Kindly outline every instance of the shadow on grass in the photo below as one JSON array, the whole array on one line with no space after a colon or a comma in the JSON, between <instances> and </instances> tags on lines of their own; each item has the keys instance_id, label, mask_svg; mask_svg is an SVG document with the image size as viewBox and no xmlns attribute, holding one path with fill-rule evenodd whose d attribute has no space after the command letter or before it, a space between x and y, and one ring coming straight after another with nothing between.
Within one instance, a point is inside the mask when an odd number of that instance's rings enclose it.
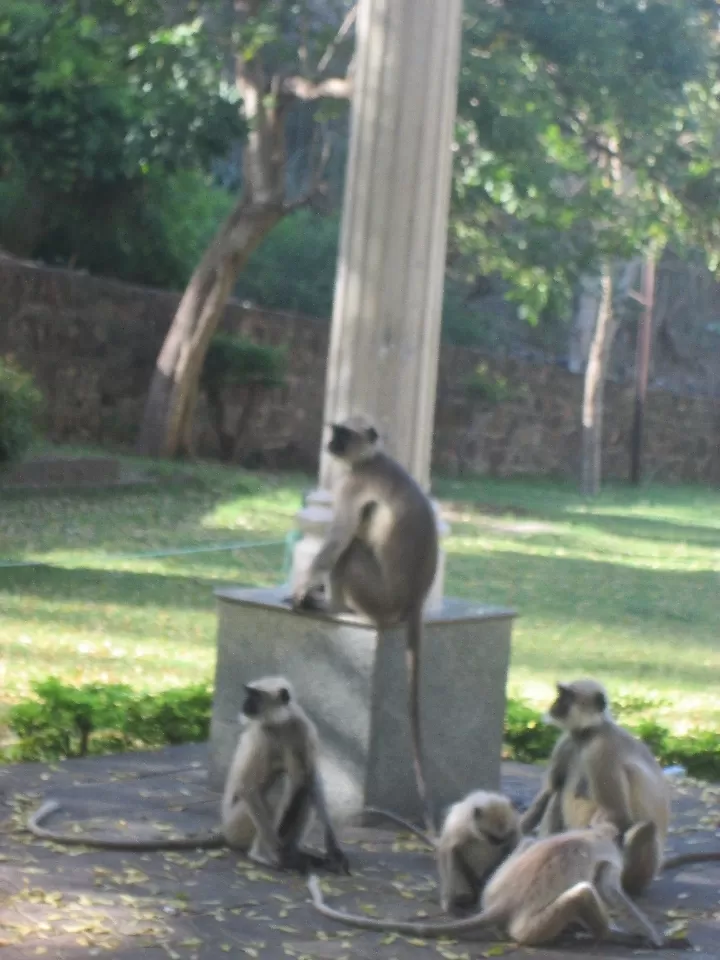
<instances>
[{"instance_id":1,"label":"shadow on grass","mask_svg":"<svg viewBox=\"0 0 720 960\"><path fill-rule=\"evenodd\" d=\"M195 478L180 485L141 490L137 489L77 491L71 496L49 492L14 495L0 518L0 541L3 533L4 523L8 524L6 545L0 545L0 555L21 560L26 551L43 552L47 550L68 549L101 551L111 554L137 553L147 550L246 538L250 540L281 539L292 526L292 515L287 515L287 503L279 510L276 501L278 491L287 496L288 486L263 485L258 478L240 476L235 480L228 476L222 484L214 484ZM236 527L231 523L214 527L206 524L207 516L238 500L238 511L250 520L257 519L258 529ZM289 493L300 505L300 488L290 484Z\"/></svg>"},{"instance_id":2,"label":"shadow on grass","mask_svg":"<svg viewBox=\"0 0 720 960\"><path fill-rule=\"evenodd\" d=\"M4 570L0 585L0 598L5 593L10 598L20 594L53 603L90 604L94 607L112 604L177 610L190 609L204 610L213 608L213 593L218 587L252 585L260 578L248 575L234 580L230 575L220 578L200 577L195 574L179 575L166 575L142 572L112 571L78 568L68 569L49 566L29 567ZM55 611L47 613L47 619L61 619L66 616L68 622L87 621L88 612L79 607L76 615ZM32 617L45 617L44 613L33 608Z\"/></svg>"},{"instance_id":3,"label":"shadow on grass","mask_svg":"<svg viewBox=\"0 0 720 960\"><path fill-rule=\"evenodd\" d=\"M568 483L510 478L504 481L480 480L461 482L439 479L434 488L437 495L459 506L463 506L481 515L513 515L523 519L540 519L580 527L592 527L614 536L672 543L686 543L709 548L720 548L720 492L705 487L691 488L655 487L637 490L626 486L609 486L597 501L589 501L580 496L575 487ZM635 506L640 505L657 508L663 506L702 511L714 524L702 525L664 518L630 516L617 512L605 512L608 507ZM595 504L599 512L592 512Z\"/></svg>"},{"instance_id":4,"label":"shadow on grass","mask_svg":"<svg viewBox=\"0 0 720 960\"><path fill-rule=\"evenodd\" d=\"M449 553L448 592L481 602L509 604L536 618L564 623L578 618L617 629L618 620L640 620L651 632L653 625L667 629L669 623L691 626L693 635L705 634L717 644L718 608L717 573L710 571L667 571L630 566L599 560L538 556L510 550L487 553ZM171 610L209 610L214 607L213 591L221 586L277 584L282 576L281 549L272 548L272 555L228 570L220 576L199 576L196 569L212 562L212 553L193 556L193 571L184 574L97 570L83 567L70 569L48 566L6 569L0 581L0 596L7 594L6 611L16 605L12 598L31 596L51 604L77 604L77 610L31 610L32 618L85 623L91 615L83 603L96 607L112 605Z\"/></svg>"},{"instance_id":5,"label":"shadow on grass","mask_svg":"<svg viewBox=\"0 0 720 960\"><path fill-rule=\"evenodd\" d=\"M479 602L509 604L537 619L569 622L577 619L617 629L618 620L638 619L651 631L653 625L667 627L669 622L691 624L707 634L707 642L717 645L718 611L718 574L713 571L670 571L636 567L600 560L581 560L576 558L539 556L511 550L494 550L487 554L450 551L448 557L448 591Z\"/></svg>"}]
</instances>

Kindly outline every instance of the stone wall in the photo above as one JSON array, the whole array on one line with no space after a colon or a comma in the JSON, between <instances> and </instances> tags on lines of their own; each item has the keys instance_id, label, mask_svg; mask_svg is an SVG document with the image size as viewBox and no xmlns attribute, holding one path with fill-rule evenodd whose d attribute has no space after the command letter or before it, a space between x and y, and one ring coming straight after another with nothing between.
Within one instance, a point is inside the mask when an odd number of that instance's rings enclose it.
<instances>
[{"instance_id":1,"label":"stone wall","mask_svg":"<svg viewBox=\"0 0 720 960\"><path fill-rule=\"evenodd\" d=\"M110 447L132 444L136 434L154 361L179 299L175 293L136 287L80 274L0 258L0 355L12 355L35 376L47 399L46 430L55 441L99 444ZM447 473L478 472L502 476L520 473L577 476L582 380L560 367L487 357L469 348L442 346L434 444L434 467ZM270 344L288 346L289 370L286 386L270 392L259 402L243 448L243 462L250 466L315 469L321 431L328 322L305 317L247 309L235 301L225 311L224 328ZM657 480L720 483L720 399L700 396L687 397L652 390L648 393L645 474ZM626 477L633 398L632 385L608 383L606 394L604 475ZM511 396L491 409L470 398L463 384L482 360L507 378ZM216 440L201 404L197 425L198 452L216 455Z\"/></svg>"}]
</instances>

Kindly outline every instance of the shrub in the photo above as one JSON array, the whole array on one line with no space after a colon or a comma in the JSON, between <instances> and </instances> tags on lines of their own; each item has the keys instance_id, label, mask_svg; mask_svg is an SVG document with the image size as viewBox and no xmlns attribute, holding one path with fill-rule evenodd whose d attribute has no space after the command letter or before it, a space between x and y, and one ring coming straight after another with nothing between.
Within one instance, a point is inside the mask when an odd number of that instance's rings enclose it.
<instances>
[{"instance_id":1,"label":"shrub","mask_svg":"<svg viewBox=\"0 0 720 960\"><path fill-rule=\"evenodd\" d=\"M207 686L197 685L169 690L157 695L135 693L130 687L120 684L90 684L74 687L52 678L33 685L35 699L15 705L8 710L8 725L19 741L5 752L6 759L17 761L41 761L123 751L137 747L148 747L206 740L209 734L212 694Z\"/></svg>"},{"instance_id":2,"label":"shrub","mask_svg":"<svg viewBox=\"0 0 720 960\"><path fill-rule=\"evenodd\" d=\"M541 714L520 700L509 698L507 702L506 711L504 737L507 758L522 762L534 762L548 758L560 731L543 722Z\"/></svg>"},{"instance_id":3,"label":"shrub","mask_svg":"<svg viewBox=\"0 0 720 960\"><path fill-rule=\"evenodd\" d=\"M205 359L201 379L201 385L206 395L212 422L218 438L221 458L225 461L230 461L241 442L250 421L258 395L261 390L279 386L284 383L287 355L283 348L258 344L244 337L218 333L212 339ZM225 391L229 387L245 388L244 404L232 430L228 424Z\"/></svg>"},{"instance_id":4,"label":"shrub","mask_svg":"<svg viewBox=\"0 0 720 960\"><path fill-rule=\"evenodd\" d=\"M183 288L213 235L232 206L233 199L227 191L212 184L208 176L198 170L181 170L168 175L153 171L140 180L126 184L106 197L101 208L93 191L58 198L53 207L50 223L32 249L32 255L49 263L66 264L70 261L93 274L165 288Z\"/></svg>"},{"instance_id":5,"label":"shrub","mask_svg":"<svg viewBox=\"0 0 720 960\"><path fill-rule=\"evenodd\" d=\"M490 407L512 398L512 390L506 377L491 372L486 361L478 364L472 374L467 379L464 385L465 390L468 395L483 405Z\"/></svg>"},{"instance_id":6,"label":"shrub","mask_svg":"<svg viewBox=\"0 0 720 960\"><path fill-rule=\"evenodd\" d=\"M250 258L237 284L236 295L272 309L287 310L321 318L331 317L339 235L339 216L324 217L309 210L301 210L280 221Z\"/></svg>"},{"instance_id":7,"label":"shrub","mask_svg":"<svg viewBox=\"0 0 720 960\"><path fill-rule=\"evenodd\" d=\"M27 451L35 436L36 421L42 405L42 395L35 385L31 376L21 370L9 361L0 358L0 465L10 463L19 459Z\"/></svg>"},{"instance_id":8,"label":"shrub","mask_svg":"<svg viewBox=\"0 0 720 960\"><path fill-rule=\"evenodd\" d=\"M0 756L9 761L44 761L140 748L206 741L209 736L213 691L203 684L171 689L159 694L140 694L123 684L68 686L52 678L34 685L35 699L12 706L7 715L9 729L18 737L18 743L4 751ZM720 780L720 735L711 731L692 731L682 736L675 736L654 720L643 719L634 724L623 724L647 743L662 765L683 765L690 776L710 780ZM558 730L544 723L540 712L517 699L508 698L504 734L503 758L529 763L547 760L559 734Z\"/></svg>"},{"instance_id":9,"label":"shrub","mask_svg":"<svg viewBox=\"0 0 720 960\"><path fill-rule=\"evenodd\" d=\"M123 731L130 739L152 746L167 744L176 745L188 742L202 742L208 738L212 705L212 693L206 685L196 685L167 691L159 695L144 694L128 704L127 714L123 724Z\"/></svg>"}]
</instances>

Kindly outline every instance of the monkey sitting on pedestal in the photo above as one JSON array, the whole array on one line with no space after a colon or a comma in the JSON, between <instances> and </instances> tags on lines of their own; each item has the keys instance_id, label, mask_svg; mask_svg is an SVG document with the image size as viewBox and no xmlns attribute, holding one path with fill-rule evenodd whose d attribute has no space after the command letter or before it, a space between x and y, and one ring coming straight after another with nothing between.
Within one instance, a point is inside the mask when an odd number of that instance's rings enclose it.
<instances>
[{"instance_id":1,"label":"monkey sitting on pedestal","mask_svg":"<svg viewBox=\"0 0 720 960\"><path fill-rule=\"evenodd\" d=\"M297 585L292 600L295 609L348 609L365 616L380 629L406 623L410 722L415 773L428 831L435 834L434 820L428 798L424 772L420 730L419 677L424 604L433 583L438 559L438 540L435 514L431 502L419 485L399 463L382 450L376 429L365 418L356 416L331 426L332 434L327 451L347 468L334 494L334 513L330 529L303 582ZM330 583L330 605L320 597L319 589L328 576Z\"/></svg>"}]
</instances>

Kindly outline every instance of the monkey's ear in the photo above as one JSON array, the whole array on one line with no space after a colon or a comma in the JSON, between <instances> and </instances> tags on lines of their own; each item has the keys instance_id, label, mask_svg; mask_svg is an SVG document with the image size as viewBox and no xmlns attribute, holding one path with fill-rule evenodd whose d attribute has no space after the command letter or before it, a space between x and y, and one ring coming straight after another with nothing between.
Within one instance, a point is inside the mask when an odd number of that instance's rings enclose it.
<instances>
[{"instance_id":1,"label":"monkey's ear","mask_svg":"<svg viewBox=\"0 0 720 960\"><path fill-rule=\"evenodd\" d=\"M560 682L556 682L556 687L558 694L568 694L571 692L568 685L564 684Z\"/></svg>"},{"instance_id":2,"label":"monkey's ear","mask_svg":"<svg viewBox=\"0 0 720 960\"><path fill-rule=\"evenodd\" d=\"M283 687L279 691L279 699L282 705L287 705L290 701L290 693L288 689Z\"/></svg>"},{"instance_id":3,"label":"monkey's ear","mask_svg":"<svg viewBox=\"0 0 720 960\"><path fill-rule=\"evenodd\" d=\"M604 712L607 707L607 699L605 695L602 691L598 691L595 695L595 703L596 707L599 712Z\"/></svg>"},{"instance_id":4,"label":"monkey's ear","mask_svg":"<svg viewBox=\"0 0 720 960\"><path fill-rule=\"evenodd\" d=\"M366 435L369 442L374 443L378 438L378 433L376 429L371 425L366 431Z\"/></svg>"}]
</instances>

